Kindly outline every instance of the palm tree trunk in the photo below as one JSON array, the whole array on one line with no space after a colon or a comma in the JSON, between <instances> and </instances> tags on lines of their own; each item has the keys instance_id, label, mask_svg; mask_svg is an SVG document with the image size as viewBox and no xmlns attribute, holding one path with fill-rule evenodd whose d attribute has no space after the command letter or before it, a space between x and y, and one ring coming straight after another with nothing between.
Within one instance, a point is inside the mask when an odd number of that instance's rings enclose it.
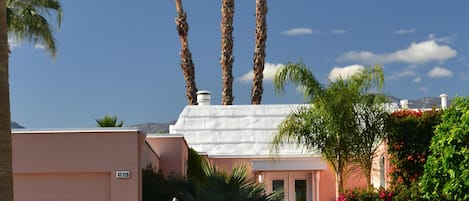
<instances>
[{"instance_id":1,"label":"palm tree trunk","mask_svg":"<svg viewBox=\"0 0 469 201\"><path fill-rule=\"evenodd\" d=\"M256 41L254 53L254 64L253 68L254 74L252 87L251 94L251 104L260 104L261 102L263 91L263 83L262 85L263 77L263 73L265 61L265 45L267 38L267 25L266 21L267 9L267 0L256 0Z\"/></svg>"},{"instance_id":2,"label":"palm tree trunk","mask_svg":"<svg viewBox=\"0 0 469 201\"><path fill-rule=\"evenodd\" d=\"M235 0L222 0L222 6L221 10L222 14L221 29L221 55L220 62L222 69L223 90L222 93L222 105L232 105L234 98L232 94L232 81L233 83L232 67L234 59L233 54L233 38L232 34L233 30L233 22L234 8Z\"/></svg>"},{"instance_id":3,"label":"palm tree trunk","mask_svg":"<svg viewBox=\"0 0 469 201\"><path fill-rule=\"evenodd\" d=\"M9 89L8 54L9 49L8 45L7 26L6 0L0 0L0 155L1 153L0 162L0 198L5 201L13 201L12 155L11 123L10 114Z\"/></svg>"},{"instance_id":4,"label":"palm tree trunk","mask_svg":"<svg viewBox=\"0 0 469 201\"><path fill-rule=\"evenodd\" d=\"M188 105L196 105L197 103L196 95L197 91L195 80L194 65L192 59L191 53L188 46L188 41L187 36L189 28L188 24L186 20L186 14L183 9L181 0L175 0L176 8L178 15L175 20L180 40L181 45L180 56L181 61L180 65L183 72L185 81L186 89L186 95L188 99Z\"/></svg>"}]
</instances>

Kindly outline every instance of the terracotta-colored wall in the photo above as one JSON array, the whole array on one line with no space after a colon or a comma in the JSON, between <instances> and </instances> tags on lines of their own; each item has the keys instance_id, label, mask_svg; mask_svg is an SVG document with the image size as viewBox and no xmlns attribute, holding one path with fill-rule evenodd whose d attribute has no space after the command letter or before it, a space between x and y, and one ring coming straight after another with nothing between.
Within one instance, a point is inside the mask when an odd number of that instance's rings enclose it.
<instances>
[{"instance_id":1,"label":"terracotta-colored wall","mask_svg":"<svg viewBox=\"0 0 469 201\"><path fill-rule=\"evenodd\" d=\"M175 136L164 135L160 136L147 136L147 141L150 146L156 151L159 156L160 162L159 162L161 170L162 170L165 176L173 176L181 178L185 177L186 173L188 154L188 147L183 137L181 136Z\"/></svg>"},{"instance_id":2,"label":"terracotta-colored wall","mask_svg":"<svg viewBox=\"0 0 469 201\"><path fill-rule=\"evenodd\" d=\"M67 186L78 184L86 186L91 185L95 189L102 191L109 191L109 200L116 201L141 200L140 190L141 172L140 158L142 141L145 137L137 132L78 132L54 133L38 133L30 134L23 132L13 134L13 164L15 196L17 201L24 195L33 192L50 192L59 191L60 189L55 189L51 191L51 186L40 184L36 185L25 185L31 182L39 182L50 183L55 185L68 184L62 188L68 189L67 196L74 198L78 198L82 197L81 189L67 188ZM101 181L105 178L109 178L108 186L90 184L94 175L100 175ZM129 170L131 174L130 179L115 179L115 172L118 170ZM92 178L88 181L80 179L77 183L73 180L67 181L66 178L81 178L73 175L82 175ZM45 178L51 178L49 180L37 179L42 177ZM51 174L55 177L44 177Z\"/></svg>"}]
</instances>

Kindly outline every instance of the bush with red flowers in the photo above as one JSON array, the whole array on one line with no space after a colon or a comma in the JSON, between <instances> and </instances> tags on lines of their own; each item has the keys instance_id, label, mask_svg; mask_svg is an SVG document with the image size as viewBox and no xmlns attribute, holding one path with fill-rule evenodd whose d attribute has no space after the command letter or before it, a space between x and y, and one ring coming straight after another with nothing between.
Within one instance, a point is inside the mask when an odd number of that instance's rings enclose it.
<instances>
[{"instance_id":1,"label":"bush with red flowers","mask_svg":"<svg viewBox=\"0 0 469 201\"><path fill-rule=\"evenodd\" d=\"M433 110L429 111L413 110L399 110L392 113L389 121L386 126L388 135L388 152L390 156L390 160L391 170L390 174L391 178L391 185L395 186L403 184L408 187L423 174L424 166L426 159L429 154L429 146L434 135L434 127L440 123L440 117L442 112Z\"/></svg>"},{"instance_id":2,"label":"bush with red flowers","mask_svg":"<svg viewBox=\"0 0 469 201\"><path fill-rule=\"evenodd\" d=\"M391 201L393 197L394 196L392 192L382 189L382 188L378 190L369 190L359 189L347 190L343 193L340 194L337 200L338 201Z\"/></svg>"}]
</instances>

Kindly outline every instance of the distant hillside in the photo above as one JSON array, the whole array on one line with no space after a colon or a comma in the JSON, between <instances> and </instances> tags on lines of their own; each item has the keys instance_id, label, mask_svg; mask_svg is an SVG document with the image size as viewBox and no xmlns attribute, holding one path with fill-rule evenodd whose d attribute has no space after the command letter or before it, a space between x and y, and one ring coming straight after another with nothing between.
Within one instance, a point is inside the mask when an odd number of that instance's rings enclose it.
<instances>
[{"instance_id":1,"label":"distant hillside","mask_svg":"<svg viewBox=\"0 0 469 201\"><path fill-rule=\"evenodd\" d=\"M24 127L18 123L13 121L11 123L11 127L12 129L17 128L26 128Z\"/></svg>"},{"instance_id":2,"label":"distant hillside","mask_svg":"<svg viewBox=\"0 0 469 201\"><path fill-rule=\"evenodd\" d=\"M171 125L175 124L176 121L175 120L167 123L158 123L152 122L140 124L133 125L130 127L136 127L141 131L145 133L169 133L169 125Z\"/></svg>"},{"instance_id":3,"label":"distant hillside","mask_svg":"<svg viewBox=\"0 0 469 201\"><path fill-rule=\"evenodd\" d=\"M437 108L441 107L441 99L438 97L424 97L419 99L413 100L408 100L408 107L411 108L430 108L434 107ZM388 96L388 97L391 103L392 102L397 103L400 107L400 100L403 100L392 96ZM448 99L448 107L451 103L451 99Z\"/></svg>"}]
</instances>

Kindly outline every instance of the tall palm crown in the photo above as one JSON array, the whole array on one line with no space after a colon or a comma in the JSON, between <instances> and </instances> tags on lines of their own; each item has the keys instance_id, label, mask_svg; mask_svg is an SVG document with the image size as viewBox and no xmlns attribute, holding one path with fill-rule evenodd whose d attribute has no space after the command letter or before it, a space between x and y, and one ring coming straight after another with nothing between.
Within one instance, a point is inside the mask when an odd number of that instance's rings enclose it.
<instances>
[{"instance_id":1,"label":"tall palm crown","mask_svg":"<svg viewBox=\"0 0 469 201\"><path fill-rule=\"evenodd\" d=\"M57 50L54 36L53 35L53 28L49 23L47 19L52 17L57 23L57 28L60 27L62 16L62 8L58 0L0 0L0 153L2 153L2 157L0 157L0 199L7 201L13 201L12 164L11 136L10 115L9 86L8 60L9 54L8 37L12 38L19 41L24 40L37 44L43 45L52 55L55 58Z\"/></svg>"},{"instance_id":2,"label":"tall palm crown","mask_svg":"<svg viewBox=\"0 0 469 201\"><path fill-rule=\"evenodd\" d=\"M263 91L263 87L262 83L263 79L263 75L265 60L265 46L267 38L267 24L266 20L267 10L267 0L256 0L256 25L255 38L256 42L254 52L254 61L253 70L254 74L251 93L251 104L260 104L261 102Z\"/></svg>"},{"instance_id":3,"label":"tall palm crown","mask_svg":"<svg viewBox=\"0 0 469 201\"><path fill-rule=\"evenodd\" d=\"M26 40L35 44L40 44L45 46L45 49L49 51L55 59L57 50L55 37L53 36L54 28L47 19L54 19L57 23L55 28L59 29L62 21L62 6L58 0L7 0L7 20L9 37L20 41L22 40Z\"/></svg>"},{"instance_id":4,"label":"tall palm crown","mask_svg":"<svg viewBox=\"0 0 469 201\"><path fill-rule=\"evenodd\" d=\"M222 105L232 105L234 98L232 94L232 81L233 83L232 67L234 59L233 54L233 38L232 34L233 30L233 21L235 0L222 0L222 6L221 10L222 14L221 29L222 34L221 41L221 51L222 51L221 55L220 62L222 69L222 80L223 84L222 99Z\"/></svg>"}]
</instances>

